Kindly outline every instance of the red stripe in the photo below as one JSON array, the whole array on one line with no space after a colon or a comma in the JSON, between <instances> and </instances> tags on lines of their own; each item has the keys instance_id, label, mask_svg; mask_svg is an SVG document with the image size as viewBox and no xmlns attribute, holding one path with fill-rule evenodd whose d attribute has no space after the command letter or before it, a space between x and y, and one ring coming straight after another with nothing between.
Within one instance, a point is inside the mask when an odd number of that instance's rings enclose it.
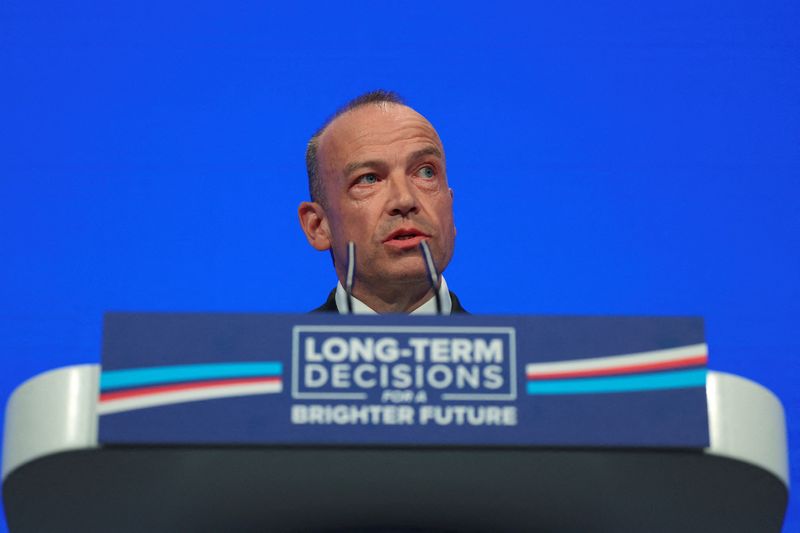
<instances>
[{"instance_id":1,"label":"red stripe","mask_svg":"<svg viewBox=\"0 0 800 533\"><path fill-rule=\"evenodd\" d=\"M251 377L249 378L243 378L225 379L206 381L182 383L156 386L111 392L101 393L100 398L100 402L129 398L145 396L154 394L186 390L245 384L264 383L281 383L281 377Z\"/></svg>"},{"instance_id":2,"label":"red stripe","mask_svg":"<svg viewBox=\"0 0 800 533\"><path fill-rule=\"evenodd\" d=\"M693 356L675 360L649 363L642 363L608 368L540 373L530 373L526 375L529 380L539 380L598 376L639 373L650 371L704 365L707 363L707 355Z\"/></svg>"}]
</instances>

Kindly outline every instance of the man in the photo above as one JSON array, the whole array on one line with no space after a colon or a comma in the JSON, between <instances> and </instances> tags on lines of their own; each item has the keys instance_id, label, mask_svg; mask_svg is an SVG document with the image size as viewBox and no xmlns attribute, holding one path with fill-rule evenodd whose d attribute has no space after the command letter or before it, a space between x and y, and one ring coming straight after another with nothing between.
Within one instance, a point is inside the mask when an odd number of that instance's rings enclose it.
<instances>
[{"instance_id":1,"label":"man","mask_svg":"<svg viewBox=\"0 0 800 533\"><path fill-rule=\"evenodd\" d=\"M456 232L452 212L453 191L448 186L443 145L433 126L421 115L406 105L394 92L372 91L353 100L340 110L313 135L308 145L306 156L311 202L301 202L298 211L301 225L310 244L319 251L330 250L339 282L326 303L314 311L347 312L348 296L344 288L348 256L348 242L353 241L356 250L355 279L352 292L352 308L355 313L408 313L431 314L436 312L436 303L420 248L420 241L427 241L436 268L443 273L452 256ZM439 295L442 313L464 312L454 294L449 292L444 278L440 278Z\"/></svg>"}]
</instances>

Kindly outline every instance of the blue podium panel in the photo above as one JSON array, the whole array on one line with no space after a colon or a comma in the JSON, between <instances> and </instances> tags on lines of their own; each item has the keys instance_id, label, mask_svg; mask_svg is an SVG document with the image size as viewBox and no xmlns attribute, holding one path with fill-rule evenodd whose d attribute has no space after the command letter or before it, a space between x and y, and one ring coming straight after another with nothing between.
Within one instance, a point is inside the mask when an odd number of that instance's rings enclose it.
<instances>
[{"instance_id":1,"label":"blue podium panel","mask_svg":"<svg viewBox=\"0 0 800 533\"><path fill-rule=\"evenodd\" d=\"M108 313L105 321L99 414L99 442L106 444L233 444L543 446L616 446L701 448L709 445L705 388L707 353L701 319L688 317L455 316L442 317L165 313Z\"/></svg>"}]
</instances>

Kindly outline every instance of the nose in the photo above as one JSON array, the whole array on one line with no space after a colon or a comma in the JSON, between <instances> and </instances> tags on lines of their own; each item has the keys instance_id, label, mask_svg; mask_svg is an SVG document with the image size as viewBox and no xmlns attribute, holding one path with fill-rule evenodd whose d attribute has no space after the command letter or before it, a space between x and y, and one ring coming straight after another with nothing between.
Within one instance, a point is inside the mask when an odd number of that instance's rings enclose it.
<instances>
[{"instance_id":1,"label":"nose","mask_svg":"<svg viewBox=\"0 0 800 533\"><path fill-rule=\"evenodd\" d=\"M390 215L395 216L401 216L405 217L419 211L417 192L410 178L404 174L399 174L390 178L389 195L387 202L387 210Z\"/></svg>"}]
</instances>

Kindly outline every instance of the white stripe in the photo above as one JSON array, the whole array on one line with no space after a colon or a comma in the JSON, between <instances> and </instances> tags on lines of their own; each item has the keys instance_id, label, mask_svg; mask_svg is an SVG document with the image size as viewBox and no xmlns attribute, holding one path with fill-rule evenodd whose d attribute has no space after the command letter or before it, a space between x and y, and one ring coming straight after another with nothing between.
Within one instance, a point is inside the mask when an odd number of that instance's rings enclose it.
<instances>
[{"instance_id":1,"label":"white stripe","mask_svg":"<svg viewBox=\"0 0 800 533\"><path fill-rule=\"evenodd\" d=\"M526 374L546 374L559 372L606 369L637 364L665 362L693 356L707 355L707 347L705 343L666 349L585 359L565 361L526 364Z\"/></svg>"},{"instance_id":2,"label":"white stripe","mask_svg":"<svg viewBox=\"0 0 800 533\"><path fill-rule=\"evenodd\" d=\"M102 415L165 405L229 397L276 393L282 392L282 382L272 382L270 383L258 383L217 386L198 389L181 390L150 394L146 396L116 399L98 402L98 414Z\"/></svg>"}]
</instances>

